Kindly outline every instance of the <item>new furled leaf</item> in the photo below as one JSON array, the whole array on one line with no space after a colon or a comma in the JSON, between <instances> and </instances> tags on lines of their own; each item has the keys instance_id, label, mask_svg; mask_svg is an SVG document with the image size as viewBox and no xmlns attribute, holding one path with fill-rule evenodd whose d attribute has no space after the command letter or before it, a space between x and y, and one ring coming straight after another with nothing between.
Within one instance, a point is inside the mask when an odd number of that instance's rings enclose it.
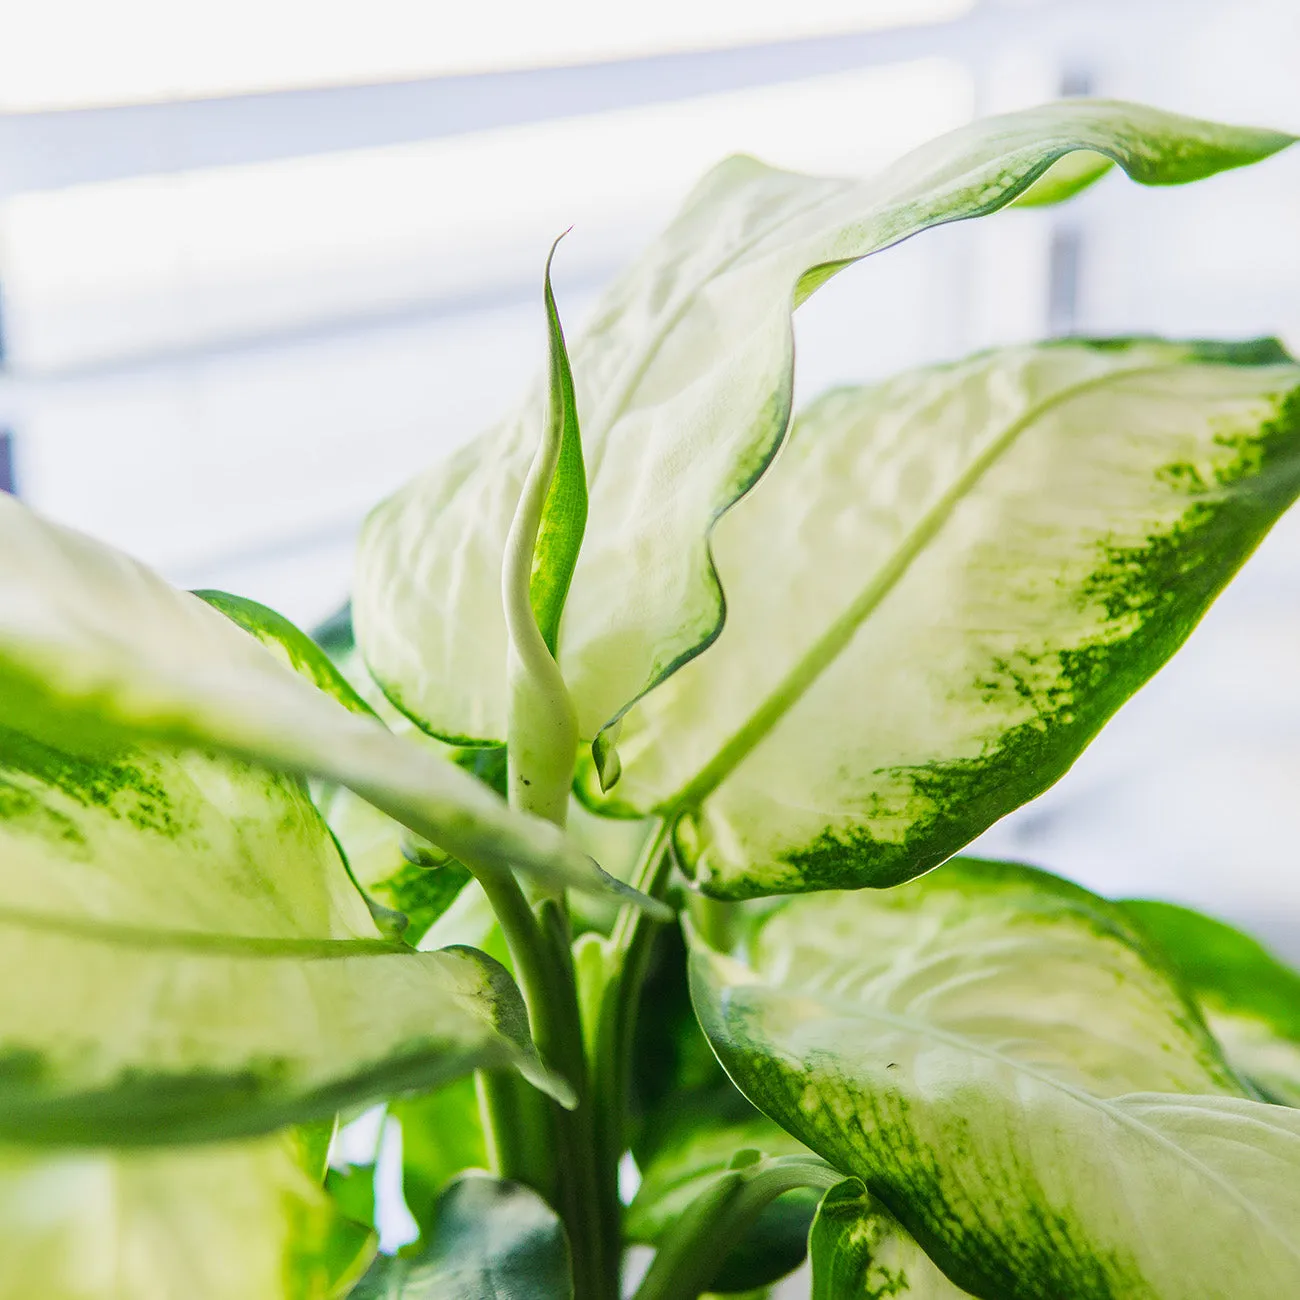
<instances>
[{"instance_id":1,"label":"new furled leaf","mask_svg":"<svg viewBox=\"0 0 1300 1300\"><path fill-rule=\"evenodd\" d=\"M1268 1100L1300 1107L1300 973L1285 965L1254 939L1224 923L1175 904L1132 899L1121 905L1164 952L1194 993L1211 1028L1235 1067L1258 1087Z\"/></svg>"},{"instance_id":2,"label":"new furled leaf","mask_svg":"<svg viewBox=\"0 0 1300 1300\"><path fill-rule=\"evenodd\" d=\"M0 1000L0 1139L12 1142L147 1144L261 1132L394 1092L436 1085L482 1066L519 1065L538 1082L567 1097L535 1061L520 994L502 966L470 948L420 954L379 935L301 781L218 755L137 747L95 761L0 727L0 980L24 994Z\"/></svg>"},{"instance_id":3,"label":"new furled leaf","mask_svg":"<svg viewBox=\"0 0 1300 1300\"><path fill-rule=\"evenodd\" d=\"M500 574L501 596L509 642L504 682L507 693L507 784L510 803L562 827L565 823L578 736L576 710L555 657L555 641L587 514L586 485L572 379L550 279L554 245L546 265L545 294L551 360L546 421L521 491L506 541Z\"/></svg>"},{"instance_id":4,"label":"new furled leaf","mask_svg":"<svg viewBox=\"0 0 1300 1300\"><path fill-rule=\"evenodd\" d=\"M570 1300L573 1294L568 1245L563 1226L553 1210L537 1194L520 1185L470 1171L451 1184L437 1200L431 1237L414 1256L384 1257L376 1261L353 1295L353 1300L467 1300L471 1297L490 1297L494 1300Z\"/></svg>"},{"instance_id":5,"label":"new furled leaf","mask_svg":"<svg viewBox=\"0 0 1300 1300\"><path fill-rule=\"evenodd\" d=\"M1174 652L1243 560L1300 491L1300 368L1273 342L1220 344L1134 339L1063 342L1003 349L822 397L797 421L779 464L715 529L713 551L728 597L728 625L715 645L636 706L623 720L617 806L678 816L678 855L706 892L728 897L899 883L943 860L1062 775L1110 715Z\"/></svg>"},{"instance_id":6,"label":"new furled leaf","mask_svg":"<svg viewBox=\"0 0 1300 1300\"><path fill-rule=\"evenodd\" d=\"M519 866L557 884L617 890L588 858L569 845L557 828L509 810L502 800L465 772L387 731L376 719L340 703L288 668L258 640L285 641L282 623L263 620L256 640L194 596L173 589L144 565L83 535L42 519L8 495L0 499L0 725L34 737L69 755L94 757L138 740L221 751L272 768L315 775L350 787L386 812L463 860L499 871ZM310 646L296 645L285 652L297 668Z\"/></svg>"},{"instance_id":7,"label":"new furled leaf","mask_svg":"<svg viewBox=\"0 0 1300 1300\"><path fill-rule=\"evenodd\" d=\"M557 243L548 256L544 281L544 299L548 326L549 362L547 429L546 440L556 445L555 461L537 532L530 581L530 599L539 631L551 655L556 654L561 616L583 540L588 511L587 486L573 377L550 276Z\"/></svg>"},{"instance_id":8,"label":"new furled leaf","mask_svg":"<svg viewBox=\"0 0 1300 1300\"><path fill-rule=\"evenodd\" d=\"M0 1300L286 1300L329 1300L346 1295L373 1252L373 1234L340 1218L319 1186L302 1172L285 1137L273 1136L250 1142L131 1152L88 1151L40 1157L0 1148Z\"/></svg>"},{"instance_id":9,"label":"new furled leaf","mask_svg":"<svg viewBox=\"0 0 1300 1300\"><path fill-rule=\"evenodd\" d=\"M1237 1300L1246 1295L1288 1295L1300 1289L1300 1112L1248 1099L1176 980L1120 907L1030 868L960 860L888 893L826 894L791 900L758 919L747 939L750 964L694 944L692 986L700 1019L726 1069L751 1100L843 1173L861 1179L956 1285L985 1300L1119 1300Z\"/></svg>"},{"instance_id":10,"label":"new furled leaf","mask_svg":"<svg viewBox=\"0 0 1300 1300\"><path fill-rule=\"evenodd\" d=\"M793 359L790 311L840 268L931 226L993 211L1019 196L1060 158L1078 149L1111 158L1145 184L1179 184L1266 157L1292 142L1282 133L1225 127L1120 103L1070 101L977 123L932 142L865 182L816 178L776 171L746 157L732 158L705 177L670 227L608 292L571 356L585 445L590 517L559 634L559 661L576 705L581 736L591 741L633 702L710 644L723 625L723 596L710 555L709 534L716 522L763 474L782 441L790 413ZM376 678L397 705L431 732L453 740L505 741L507 634L495 580L547 404L535 390L519 413L420 478L372 513L362 536L354 608L359 643Z\"/></svg>"}]
</instances>

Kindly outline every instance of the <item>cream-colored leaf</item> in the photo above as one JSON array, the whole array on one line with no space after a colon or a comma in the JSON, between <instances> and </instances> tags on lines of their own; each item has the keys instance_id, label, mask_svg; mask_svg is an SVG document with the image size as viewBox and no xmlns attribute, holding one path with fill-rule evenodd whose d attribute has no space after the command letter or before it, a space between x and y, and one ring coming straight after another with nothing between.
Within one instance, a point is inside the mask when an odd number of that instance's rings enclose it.
<instances>
[{"instance_id":1,"label":"cream-colored leaf","mask_svg":"<svg viewBox=\"0 0 1300 1300\"><path fill-rule=\"evenodd\" d=\"M96 755L138 740L218 750L276 769L313 774L345 785L462 859L501 869L517 866L556 882L601 889L607 884L590 860L573 848L554 827L509 810L503 801L471 776L387 731L375 718L348 709L292 670L204 601L175 589L133 559L72 530L45 521L8 495L0 499L0 725L42 739L69 754Z\"/></svg>"},{"instance_id":2,"label":"cream-colored leaf","mask_svg":"<svg viewBox=\"0 0 1300 1300\"><path fill-rule=\"evenodd\" d=\"M0 728L0 980L15 994L0 1001L0 1137L10 1142L135 1143L256 1133L400 1090L435 1086L479 1067L518 1064L540 1080L520 996L503 967L471 949L422 954L380 937L300 779L215 755L140 747L93 761Z\"/></svg>"},{"instance_id":3,"label":"cream-colored leaf","mask_svg":"<svg viewBox=\"0 0 1300 1300\"><path fill-rule=\"evenodd\" d=\"M1116 708L1167 659L1300 488L1300 368L1275 343L1203 344L1139 340L1015 346L823 397L798 420L780 459L756 490L718 524L712 546L728 601L728 622L716 644L638 704L623 720L616 804L684 816L677 838L683 860L706 892L728 896L894 884L935 865L1060 777ZM587 798L602 798L589 777Z\"/></svg>"},{"instance_id":4,"label":"cream-colored leaf","mask_svg":"<svg viewBox=\"0 0 1300 1300\"><path fill-rule=\"evenodd\" d=\"M725 1067L748 1098L847 1176L861 1178L956 1285L983 1299L1224 1300L1300 1293L1300 1112L1247 1099L1175 979L1118 906L1028 868L961 860L887 893L823 894L788 901L759 918L748 938L746 963L694 943L693 992L702 1023Z\"/></svg>"},{"instance_id":5,"label":"cream-colored leaf","mask_svg":"<svg viewBox=\"0 0 1300 1300\"><path fill-rule=\"evenodd\" d=\"M840 268L933 225L990 212L1015 199L1058 159L1080 148L1111 158L1143 184L1178 184L1263 158L1292 142L1279 133L1224 127L1120 103L1068 101L981 122L936 140L867 181L817 178L776 171L746 157L729 159L704 178L672 225L608 291L571 355L587 468L589 516L559 635L559 659L587 741L709 643L723 624L723 597L710 560L708 535L714 523L764 472L782 441L790 411L793 366L791 310ZM357 637L373 672L395 703L430 730L451 740L505 741L507 640L499 584L505 540L548 405L540 384L512 417L408 486L372 514L363 532L354 602Z\"/></svg>"}]
</instances>

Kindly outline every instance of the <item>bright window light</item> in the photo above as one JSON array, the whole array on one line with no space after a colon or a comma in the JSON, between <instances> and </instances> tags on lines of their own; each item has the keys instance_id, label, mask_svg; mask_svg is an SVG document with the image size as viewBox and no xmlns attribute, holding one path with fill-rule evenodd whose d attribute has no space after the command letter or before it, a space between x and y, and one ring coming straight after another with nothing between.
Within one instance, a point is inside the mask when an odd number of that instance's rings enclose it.
<instances>
[{"instance_id":1,"label":"bright window light","mask_svg":"<svg viewBox=\"0 0 1300 1300\"><path fill-rule=\"evenodd\" d=\"M870 172L905 150L970 119L971 79L959 63L933 59L740 92L388 148L97 184L17 196L0 207L0 271L4 276L9 360L17 369L49 371L123 356L259 335L438 301L462 302L535 287L547 246L559 231L577 224L561 258L563 275L604 276L663 222L703 170L739 150L799 170L853 175Z\"/></svg>"},{"instance_id":2,"label":"bright window light","mask_svg":"<svg viewBox=\"0 0 1300 1300\"><path fill-rule=\"evenodd\" d=\"M545 65L562 65L936 22L955 17L972 8L973 0L658 0L654 4L629 6L601 0L569 0L557 6L529 0L477 0L472 4L431 3L419 0L190 0L34 0L8 7L0 49L0 111L32 111L234 94L283 88L417 78Z\"/></svg>"}]
</instances>

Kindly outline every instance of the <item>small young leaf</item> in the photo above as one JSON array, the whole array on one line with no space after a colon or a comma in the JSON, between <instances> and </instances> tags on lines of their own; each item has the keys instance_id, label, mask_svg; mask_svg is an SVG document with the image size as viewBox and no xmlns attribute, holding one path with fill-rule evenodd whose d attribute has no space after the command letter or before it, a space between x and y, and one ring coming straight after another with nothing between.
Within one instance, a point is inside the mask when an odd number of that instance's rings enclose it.
<instances>
[{"instance_id":1,"label":"small young leaf","mask_svg":"<svg viewBox=\"0 0 1300 1300\"><path fill-rule=\"evenodd\" d=\"M1269 1099L1300 1108L1300 973L1283 964L1255 940L1226 924L1182 907L1163 902L1132 900L1121 904L1146 934L1160 946L1195 994L1210 1026L1236 1068L1250 1079Z\"/></svg>"},{"instance_id":2,"label":"small young leaf","mask_svg":"<svg viewBox=\"0 0 1300 1300\"><path fill-rule=\"evenodd\" d=\"M1300 491L1300 367L1275 343L1214 344L1135 340L1061 342L1003 349L823 397L798 419L778 466L714 531L713 553L728 595L728 625L715 645L631 710L622 721L620 805L683 817L676 836L680 859L706 892L725 897L895 884L933 866L1058 779L1116 709L1175 651L1234 572Z\"/></svg>"},{"instance_id":3,"label":"small young leaf","mask_svg":"<svg viewBox=\"0 0 1300 1300\"><path fill-rule=\"evenodd\" d=\"M273 1300L318 1300L347 1293L374 1253L374 1233L339 1217L323 1190L299 1169L288 1140L276 1135L251 1142L129 1152L79 1152L41 1157L0 1149L0 1300Z\"/></svg>"},{"instance_id":4,"label":"small young leaf","mask_svg":"<svg viewBox=\"0 0 1300 1300\"><path fill-rule=\"evenodd\" d=\"M752 1101L844 1174L866 1182L953 1283L986 1300L1094 1295L1196 1300L1300 1294L1300 1112L1247 1099L1173 976L1119 907L1030 868L963 860L887 893L821 894L792 900L757 919L747 939L748 966L695 942L691 981L698 1014L727 1071Z\"/></svg>"},{"instance_id":5,"label":"small young leaf","mask_svg":"<svg viewBox=\"0 0 1300 1300\"><path fill-rule=\"evenodd\" d=\"M545 267L545 294L551 357L547 417L512 518L501 565L502 605L510 644L503 681L507 691L507 781L510 804L564 826L578 740L577 721L573 703L555 657L555 641L587 514L587 493L571 374L550 281L554 245Z\"/></svg>"},{"instance_id":6,"label":"small young leaf","mask_svg":"<svg viewBox=\"0 0 1300 1300\"><path fill-rule=\"evenodd\" d=\"M559 661L576 705L581 738L590 741L634 701L710 644L723 626L724 600L709 553L712 526L762 477L783 439L790 412L793 372L791 309L850 263L938 224L991 212L1018 197L1060 158L1078 149L1109 157L1143 184L1179 184L1264 158L1292 142L1281 133L1219 126L1132 105L1074 100L979 122L926 145L871 179L850 181L790 175L744 157L729 159L704 178L672 225L609 290L572 354L587 466L590 515L559 638ZM453 740L506 741L507 626L494 590L515 508L541 433L547 402L536 388L518 413L408 486L369 516L361 540L354 608L358 641L375 677L396 705L433 733Z\"/></svg>"},{"instance_id":7,"label":"small young leaf","mask_svg":"<svg viewBox=\"0 0 1300 1300\"><path fill-rule=\"evenodd\" d=\"M471 1297L490 1297L494 1300L570 1300L574 1292L565 1230L553 1210L530 1189L473 1171L458 1178L441 1194L435 1209L433 1235L413 1256L380 1257L351 1296L353 1300L467 1300Z\"/></svg>"},{"instance_id":8,"label":"small young leaf","mask_svg":"<svg viewBox=\"0 0 1300 1300\"><path fill-rule=\"evenodd\" d=\"M551 268L558 240L548 256L544 281L544 296L548 327L549 361L547 440L556 442L558 450L537 533L530 582L530 600L539 631L552 656L556 654L561 616L581 547L588 513L587 485L572 372L551 281Z\"/></svg>"},{"instance_id":9,"label":"small young leaf","mask_svg":"<svg viewBox=\"0 0 1300 1300\"><path fill-rule=\"evenodd\" d=\"M809 1235L808 1250L812 1264L811 1300L958 1300L969 1295L947 1279L883 1205L869 1194L861 1181L854 1177L827 1191L819 1206Z\"/></svg>"}]
</instances>

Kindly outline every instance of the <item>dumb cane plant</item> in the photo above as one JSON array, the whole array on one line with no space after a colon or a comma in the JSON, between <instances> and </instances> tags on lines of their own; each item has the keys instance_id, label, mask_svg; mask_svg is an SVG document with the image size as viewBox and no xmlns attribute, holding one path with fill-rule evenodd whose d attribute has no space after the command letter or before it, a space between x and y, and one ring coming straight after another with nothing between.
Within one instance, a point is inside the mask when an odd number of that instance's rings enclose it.
<instances>
[{"instance_id":1,"label":"dumb cane plant","mask_svg":"<svg viewBox=\"0 0 1300 1300\"><path fill-rule=\"evenodd\" d=\"M792 309L849 263L940 223L1067 197L1114 162L1142 184L1182 184L1271 155L1292 140L1113 103L1068 102L981 123L929 144L868 182L806 178L736 157L706 176L671 226L611 289L569 358L547 275L550 371L518 413L381 504L364 527L354 597L356 650L339 626L318 645L273 612L231 595L177 592L133 560L0 498L0 1298L7 1300L269 1300L492 1297L664 1300L765 1289L809 1254L815 1298L1225 1300L1300 1295L1300 1054L1300 979L1239 932L1167 904L1107 901L1042 871L951 855L1060 776L1116 708L1170 656L1300 488L1300 367L1276 344L1080 338L1002 349L822 396L791 421ZM398 1254L376 1256L370 1157L325 1163L337 1122L380 1100L401 1140L403 1191L420 1236ZM641 1278L623 1264L630 1244L654 1248ZM640 1187L620 1199L620 1169L634 1167Z\"/></svg>"}]
</instances>

